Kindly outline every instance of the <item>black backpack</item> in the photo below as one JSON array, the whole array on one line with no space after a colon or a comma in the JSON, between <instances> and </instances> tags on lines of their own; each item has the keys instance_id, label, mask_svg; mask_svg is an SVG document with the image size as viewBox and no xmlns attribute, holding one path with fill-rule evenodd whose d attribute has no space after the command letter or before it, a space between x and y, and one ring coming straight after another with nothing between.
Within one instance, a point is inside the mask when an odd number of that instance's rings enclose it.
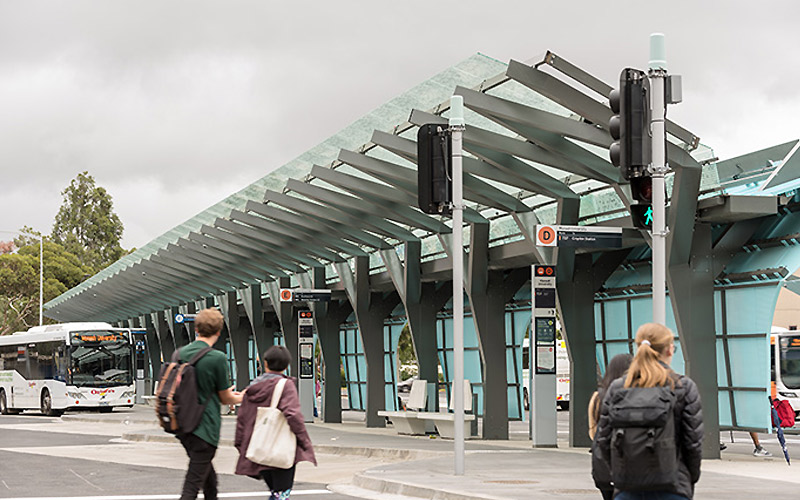
<instances>
[{"instance_id":1,"label":"black backpack","mask_svg":"<svg viewBox=\"0 0 800 500\"><path fill-rule=\"evenodd\" d=\"M609 425L611 429L611 445L610 462L611 476L615 489L622 491L654 491L673 492L678 485L678 457L674 416L676 397L669 385L649 388L623 388L614 393L610 402L609 417Z\"/></svg>"},{"instance_id":2,"label":"black backpack","mask_svg":"<svg viewBox=\"0 0 800 500\"><path fill-rule=\"evenodd\" d=\"M189 361L184 363L180 362L180 355L177 349L173 355L170 363L162 368L158 389L155 400L155 409L160 424L166 432L179 435L188 434L194 431L199 424L206 407L208 399L204 405L199 402L195 365L202 357L212 350L212 347L206 347L199 352Z\"/></svg>"}]
</instances>

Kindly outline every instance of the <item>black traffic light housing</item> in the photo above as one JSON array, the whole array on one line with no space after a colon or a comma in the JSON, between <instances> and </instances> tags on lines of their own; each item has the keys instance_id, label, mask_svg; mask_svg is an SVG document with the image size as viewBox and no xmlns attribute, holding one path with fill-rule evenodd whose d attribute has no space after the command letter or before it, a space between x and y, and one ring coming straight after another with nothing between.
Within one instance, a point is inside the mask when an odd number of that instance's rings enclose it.
<instances>
[{"instance_id":1,"label":"black traffic light housing","mask_svg":"<svg viewBox=\"0 0 800 500\"><path fill-rule=\"evenodd\" d=\"M652 177L647 169L643 169L637 173L642 174L630 178L631 193L634 203L631 204L630 211L632 220L634 227L651 230L653 219L652 196L653 194Z\"/></svg>"},{"instance_id":2,"label":"black traffic light housing","mask_svg":"<svg viewBox=\"0 0 800 500\"><path fill-rule=\"evenodd\" d=\"M629 180L637 175L636 172L646 168L650 165L652 156L652 145L650 125L650 94L649 81L645 72L627 67L620 74L620 89L614 89L609 96L610 106L614 114L609 121L609 131L614 141L609 148L609 153L612 163L621 169L624 178Z\"/></svg>"},{"instance_id":3,"label":"black traffic light housing","mask_svg":"<svg viewBox=\"0 0 800 500\"><path fill-rule=\"evenodd\" d=\"M418 196L419 206L422 211L429 214L449 215L452 211L452 171L451 134L446 125L428 124L420 126L417 137L418 159Z\"/></svg>"}]
</instances>

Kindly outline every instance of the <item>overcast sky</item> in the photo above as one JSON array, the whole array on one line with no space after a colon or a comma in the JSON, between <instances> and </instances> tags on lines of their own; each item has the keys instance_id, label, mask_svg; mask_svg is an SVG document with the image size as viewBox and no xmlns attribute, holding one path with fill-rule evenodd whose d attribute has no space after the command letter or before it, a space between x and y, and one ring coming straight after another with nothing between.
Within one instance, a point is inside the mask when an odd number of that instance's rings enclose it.
<instances>
[{"instance_id":1,"label":"overcast sky","mask_svg":"<svg viewBox=\"0 0 800 500\"><path fill-rule=\"evenodd\" d=\"M647 67L649 33L665 32L670 73L683 75L684 103L670 108L669 117L694 132L723 159L800 137L800 33L800 1L686 1L656 2L572 1L313 1L75 1L0 0L0 230L16 230L27 224L48 234L62 198L60 192L78 172L88 170L113 196L115 208L125 225L123 247L138 247L301 154L386 101L478 51L502 61L534 59L549 49L613 85L624 66Z\"/></svg>"}]
</instances>

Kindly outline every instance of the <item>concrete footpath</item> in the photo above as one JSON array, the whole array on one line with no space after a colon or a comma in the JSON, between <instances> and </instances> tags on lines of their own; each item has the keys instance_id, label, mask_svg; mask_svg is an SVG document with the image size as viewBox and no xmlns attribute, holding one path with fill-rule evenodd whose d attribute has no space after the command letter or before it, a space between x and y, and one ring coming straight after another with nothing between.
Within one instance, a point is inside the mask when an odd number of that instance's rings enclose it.
<instances>
[{"instance_id":1,"label":"concrete footpath","mask_svg":"<svg viewBox=\"0 0 800 500\"><path fill-rule=\"evenodd\" d=\"M364 469L326 482L332 491L357 497L388 500L412 497L439 500L478 499L563 499L600 498L590 476L590 456L587 449L570 449L563 442L558 449L532 449L528 441L521 439L502 441L469 440L466 444L466 475L453 476L452 440L398 436L390 426L384 429L366 429L363 423L351 420L340 424L307 424L322 469L331 462L362 462ZM750 443L739 441L724 452L722 460L704 460L702 476L696 490L696 499L749 499L769 495L776 498L800 498L800 474L794 474L779 452L771 459L756 458L749 455ZM157 428L151 408L137 408L131 411L121 411L110 414L75 414L62 417L65 421L123 424L131 430L123 433L121 439L130 442L175 443L174 438ZM235 416L224 416L223 421L221 448L231 447L235 426ZM798 459L800 459L800 446L796 446Z\"/></svg>"}]
</instances>

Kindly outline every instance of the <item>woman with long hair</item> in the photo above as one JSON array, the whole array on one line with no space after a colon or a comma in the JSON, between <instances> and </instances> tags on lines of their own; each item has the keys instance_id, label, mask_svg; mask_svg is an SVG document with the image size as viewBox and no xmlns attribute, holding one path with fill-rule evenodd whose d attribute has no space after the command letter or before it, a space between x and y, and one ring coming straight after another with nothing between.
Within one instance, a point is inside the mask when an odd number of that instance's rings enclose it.
<instances>
[{"instance_id":1,"label":"woman with long hair","mask_svg":"<svg viewBox=\"0 0 800 500\"><path fill-rule=\"evenodd\" d=\"M615 500L687 500L693 498L694 486L700 475L703 426L701 403L696 384L689 378L674 372L670 366L675 349L673 332L661 324L649 323L641 326L636 333L637 350L626 376L612 382L603 398L595 441L601 458L609 467L615 482ZM648 421L643 434L634 434L644 425L635 418L645 419L656 414L658 408L665 409L659 420ZM656 468L652 464L660 458L672 463L674 468ZM675 442L665 443L657 442L660 436L670 436ZM652 459L630 460L632 456ZM659 397L648 401L653 394Z\"/></svg>"},{"instance_id":2,"label":"woman with long hair","mask_svg":"<svg viewBox=\"0 0 800 500\"><path fill-rule=\"evenodd\" d=\"M606 368L605 374L598 387L590 399L588 410L589 428L589 434L590 438L594 439L600 414L601 404L606 392L613 381L625 375L632 361L633 357L631 354L625 353L613 357ZM599 455L594 448L593 443L592 475L596 485L605 500L609 500L613 499L614 488L611 484L610 472L606 464L601 460L599 460Z\"/></svg>"}]
</instances>

